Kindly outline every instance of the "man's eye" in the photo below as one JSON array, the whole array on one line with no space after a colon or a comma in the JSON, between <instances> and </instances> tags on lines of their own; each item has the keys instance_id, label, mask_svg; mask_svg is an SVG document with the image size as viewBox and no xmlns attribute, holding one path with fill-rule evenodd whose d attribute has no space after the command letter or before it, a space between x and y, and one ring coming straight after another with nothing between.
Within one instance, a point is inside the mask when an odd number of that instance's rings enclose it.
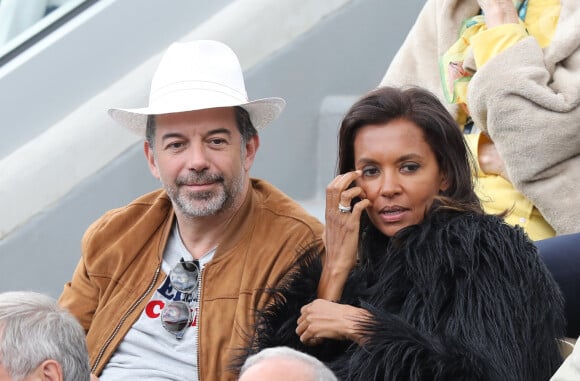
<instances>
[{"instance_id":1,"label":"man's eye","mask_svg":"<svg viewBox=\"0 0 580 381\"><path fill-rule=\"evenodd\" d=\"M172 142L167 145L167 148L172 149L178 149L184 146L182 142Z\"/></svg>"},{"instance_id":2,"label":"man's eye","mask_svg":"<svg viewBox=\"0 0 580 381\"><path fill-rule=\"evenodd\" d=\"M222 145L226 143L226 140L222 138L214 138L209 140L212 145Z\"/></svg>"}]
</instances>

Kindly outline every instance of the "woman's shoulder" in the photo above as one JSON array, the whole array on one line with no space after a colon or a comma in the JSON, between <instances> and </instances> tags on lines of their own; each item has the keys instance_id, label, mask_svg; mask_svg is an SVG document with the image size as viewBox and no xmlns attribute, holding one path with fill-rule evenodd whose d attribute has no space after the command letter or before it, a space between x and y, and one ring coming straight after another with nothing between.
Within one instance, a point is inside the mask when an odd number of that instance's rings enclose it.
<instances>
[{"instance_id":1,"label":"woman's shoulder","mask_svg":"<svg viewBox=\"0 0 580 381\"><path fill-rule=\"evenodd\" d=\"M401 237L410 248L423 248L424 250L454 253L452 252L472 253L466 257L478 256L493 253L494 256L500 254L503 258L516 257L522 254L526 255L537 250L522 228L509 225L499 216L471 212L439 211L431 214L422 224L417 225L415 229L405 232L406 238Z\"/></svg>"},{"instance_id":2,"label":"woman's shoulder","mask_svg":"<svg viewBox=\"0 0 580 381\"><path fill-rule=\"evenodd\" d=\"M506 223L502 217L496 215L464 211L449 211L441 210L433 213L430 217L425 220L424 228L434 230L456 230L460 232L478 231L484 234L493 234L516 235L524 233L520 226L512 226Z\"/></svg>"},{"instance_id":3,"label":"woman's shoulder","mask_svg":"<svg viewBox=\"0 0 580 381\"><path fill-rule=\"evenodd\" d=\"M454 283L458 274L469 274L468 278L478 282L491 282L490 285L518 283L533 284L532 279L545 279L545 272L535 246L522 229L508 225L498 216L470 213L452 213L432 216L414 231L407 231L408 239L404 239L398 247L398 254L405 259L405 265L417 279L424 279L426 284L435 280L447 279Z\"/></svg>"}]
</instances>

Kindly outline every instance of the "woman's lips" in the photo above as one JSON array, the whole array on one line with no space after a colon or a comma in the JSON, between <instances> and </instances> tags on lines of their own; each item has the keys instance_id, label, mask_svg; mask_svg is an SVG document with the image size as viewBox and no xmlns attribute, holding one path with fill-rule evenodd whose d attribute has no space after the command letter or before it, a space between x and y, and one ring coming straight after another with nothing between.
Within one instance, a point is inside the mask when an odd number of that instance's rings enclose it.
<instances>
[{"instance_id":1,"label":"woman's lips","mask_svg":"<svg viewBox=\"0 0 580 381\"><path fill-rule=\"evenodd\" d=\"M386 207L382 209L379 213L380 216L383 221L389 223L398 222L402 220L408 211L408 209L398 206L391 207Z\"/></svg>"}]
</instances>

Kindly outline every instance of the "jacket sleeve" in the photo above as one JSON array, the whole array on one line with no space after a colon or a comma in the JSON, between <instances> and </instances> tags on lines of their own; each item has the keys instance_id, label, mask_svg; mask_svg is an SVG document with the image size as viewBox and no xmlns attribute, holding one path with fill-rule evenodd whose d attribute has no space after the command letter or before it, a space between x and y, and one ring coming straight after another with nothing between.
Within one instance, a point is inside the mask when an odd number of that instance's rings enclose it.
<instances>
[{"instance_id":1,"label":"jacket sleeve","mask_svg":"<svg viewBox=\"0 0 580 381\"><path fill-rule=\"evenodd\" d=\"M380 86L403 86L407 85L420 86L434 93L440 100L445 101L440 73L439 59L457 39L460 26L466 17L477 14L479 7L476 1L454 0L427 0L405 40L389 64L386 72L380 83ZM458 108L456 104L443 103L455 118L458 113Z\"/></svg>"},{"instance_id":2,"label":"jacket sleeve","mask_svg":"<svg viewBox=\"0 0 580 381\"><path fill-rule=\"evenodd\" d=\"M85 333L89 331L93 316L97 307L98 295L97 290L92 287L90 280L87 275L83 259L81 259L78 264L74 272L72 280L66 283L63 291L59 298L59 304L73 314L81 324L85 331Z\"/></svg>"},{"instance_id":3,"label":"jacket sleeve","mask_svg":"<svg viewBox=\"0 0 580 381\"><path fill-rule=\"evenodd\" d=\"M513 184L532 201L558 233L562 234L580 231L580 221L577 217L577 207L580 203L580 194L576 188L580 181L580 56L580 38L577 33L580 5L567 1L567 7L563 6L557 31L550 46L542 49L534 37L528 37L494 57L477 70L470 83L468 91L468 106L475 124L489 133L505 163L508 175Z\"/></svg>"},{"instance_id":4,"label":"jacket sleeve","mask_svg":"<svg viewBox=\"0 0 580 381\"><path fill-rule=\"evenodd\" d=\"M422 331L394 314L363 304L363 307L373 314L373 321L368 324L361 324L360 328L366 332L365 336L367 340L362 351L355 351L351 360L358 366L349 368L348 379L367 380L381 379L388 380L474 380L488 380L485 363L475 352L450 336Z\"/></svg>"},{"instance_id":5,"label":"jacket sleeve","mask_svg":"<svg viewBox=\"0 0 580 381\"><path fill-rule=\"evenodd\" d=\"M412 274L413 290L407 297L399 313L395 314L380 306L376 299L363 306L373 313L374 321L360 327L366 332L367 342L362 351L357 351L353 363L361 365L351 369L351 379L468 380L547 380L561 362L556 339L563 335L562 299L553 280L539 259L534 246L520 229L514 229L500 222L498 218L492 218L490 222L469 227L465 222L449 227L440 234L397 254L407 257L409 262L408 273ZM433 255L437 255L440 265L433 266ZM437 248L437 252L429 251L429 244Z\"/></svg>"},{"instance_id":6,"label":"jacket sleeve","mask_svg":"<svg viewBox=\"0 0 580 381\"><path fill-rule=\"evenodd\" d=\"M87 271L85 264L86 254L92 234L96 230L95 226L100 223L97 221L89 228L83 237L82 244L83 254L74 272L71 280L65 284L63 291L59 298L59 304L73 314L87 333L89 331L94 314L98 306L99 298L99 289L92 283Z\"/></svg>"}]
</instances>

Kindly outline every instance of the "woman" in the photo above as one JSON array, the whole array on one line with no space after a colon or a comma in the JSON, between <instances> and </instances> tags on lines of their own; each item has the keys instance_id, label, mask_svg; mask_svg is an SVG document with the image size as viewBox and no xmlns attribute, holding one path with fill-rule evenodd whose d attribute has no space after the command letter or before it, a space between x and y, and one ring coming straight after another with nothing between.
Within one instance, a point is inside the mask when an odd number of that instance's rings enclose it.
<instances>
[{"instance_id":1,"label":"woman","mask_svg":"<svg viewBox=\"0 0 580 381\"><path fill-rule=\"evenodd\" d=\"M342 380L547 380L561 362L556 340L563 332L562 299L552 279L538 257L535 247L522 230L505 224L500 217L485 215L473 190L468 149L452 117L434 95L418 88L401 89L385 87L369 93L352 106L342 122L339 139L339 174L327 188L325 245L327 251L321 256L316 249L308 250L298 263L296 269L275 294L275 300L260 316L250 352L273 346L287 345L309 353L326 362Z\"/></svg>"}]
</instances>

